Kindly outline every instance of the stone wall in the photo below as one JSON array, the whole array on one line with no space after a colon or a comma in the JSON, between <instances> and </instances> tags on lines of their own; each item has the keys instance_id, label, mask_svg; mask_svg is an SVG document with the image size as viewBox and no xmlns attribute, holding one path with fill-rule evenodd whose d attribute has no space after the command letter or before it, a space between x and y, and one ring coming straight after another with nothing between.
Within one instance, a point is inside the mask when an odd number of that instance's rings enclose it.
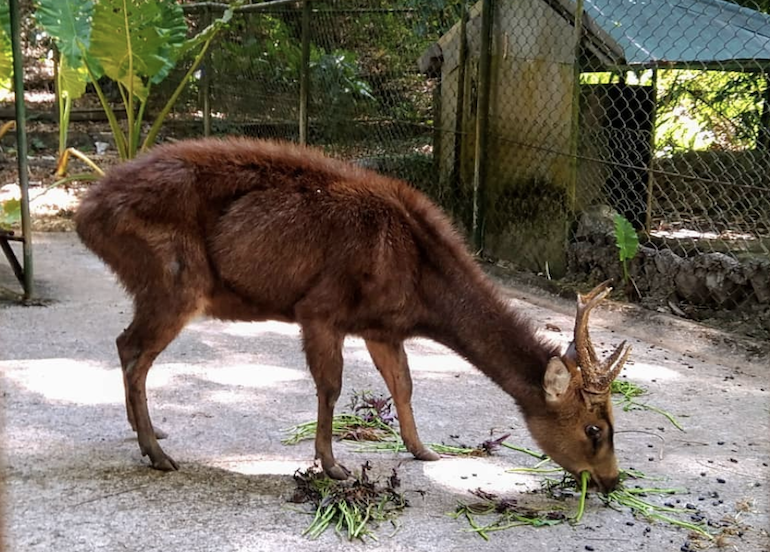
<instances>
[{"instance_id":1,"label":"stone wall","mask_svg":"<svg viewBox=\"0 0 770 552\"><path fill-rule=\"evenodd\" d=\"M657 248L648 243L640 246L637 256L629 264L630 275L642 299L646 301L685 302L695 306L716 309L751 309L757 306L770 312L770 258L766 255L749 256L740 260L721 252L704 252L687 255L679 255L670 249ZM611 279L620 283L623 277L614 235L613 213L606 205L588 211L582 215L576 233L575 240L569 245L567 255L568 271L574 275L588 275L595 280Z\"/></svg>"}]
</instances>

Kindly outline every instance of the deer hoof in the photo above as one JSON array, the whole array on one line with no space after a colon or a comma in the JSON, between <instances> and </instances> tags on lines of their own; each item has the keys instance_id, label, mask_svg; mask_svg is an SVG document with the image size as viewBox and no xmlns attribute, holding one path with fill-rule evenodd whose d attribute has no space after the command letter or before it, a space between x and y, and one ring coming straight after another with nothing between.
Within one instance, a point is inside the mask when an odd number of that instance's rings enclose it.
<instances>
[{"instance_id":1,"label":"deer hoof","mask_svg":"<svg viewBox=\"0 0 770 552\"><path fill-rule=\"evenodd\" d=\"M162 458L155 460L154 458L152 461L152 468L161 471L169 472L170 471L177 471L179 467L178 463L168 456L164 455Z\"/></svg>"},{"instance_id":2,"label":"deer hoof","mask_svg":"<svg viewBox=\"0 0 770 552\"><path fill-rule=\"evenodd\" d=\"M440 455L428 448L422 448L413 453L415 458L421 461L436 461L440 459Z\"/></svg>"},{"instance_id":3,"label":"deer hoof","mask_svg":"<svg viewBox=\"0 0 770 552\"><path fill-rule=\"evenodd\" d=\"M350 476L350 471L343 466L336 463L328 467L324 467L324 471L328 477L337 480L345 480Z\"/></svg>"}]
</instances>

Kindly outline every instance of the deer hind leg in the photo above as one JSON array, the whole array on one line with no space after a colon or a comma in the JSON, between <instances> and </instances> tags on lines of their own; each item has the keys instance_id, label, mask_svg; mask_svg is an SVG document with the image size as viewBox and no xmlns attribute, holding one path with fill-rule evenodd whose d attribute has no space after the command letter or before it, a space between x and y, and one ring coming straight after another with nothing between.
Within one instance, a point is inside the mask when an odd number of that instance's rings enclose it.
<instances>
[{"instance_id":1,"label":"deer hind leg","mask_svg":"<svg viewBox=\"0 0 770 552\"><path fill-rule=\"evenodd\" d=\"M385 381L392 396L397 411L402 438L407 449L419 460L431 461L440 459L439 455L424 445L421 441L418 434L411 405L412 383L405 350L402 342L390 343L370 340L366 340L366 346L375 365Z\"/></svg>"},{"instance_id":2,"label":"deer hind leg","mask_svg":"<svg viewBox=\"0 0 770 552\"><path fill-rule=\"evenodd\" d=\"M315 323L302 323L304 345L308 366L314 379L317 391L318 407L317 427L315 443L316 458L320 460L325 473L331 478L341 480L347 479L350 473L345 467L337 463L334 457L332 447L332 425L334 408L341 391L343 362L342 353L343 335L323 325Z\"/></svg>"},{"instance_id":3,"label":"deer hind leg","mask_svg":"<svg viewBox=\"0 0 770 552\"><path fill-rule=\"evenodd\" d=\"M119 356L121 360L123 385L124 385L126 413L129 424L133 431L137 433L137 427L129 392L129 380L126 370L126 366L135 361L138 354L135 350L133 352L130 347L126 345L126 341L132 332L131 326L119 335L116 341ZM163 439L168 437L168 434L153 424L153 429L156 439Z\"/></svg>"},{"instance_id":4,"label":"deer hind leg","mask_svg":"<svg viewBox=\"0 0 770 552\"><path fill-rule=\"evenodd\" d=\"M168 305L168 295L162 298L154 297L150 300L137 299L134 319L129 327L116 340L123 373L126 396L126 406L129 422L137 434L139 445L143 456L149 456L153 468L164 471L178 470L178 464L162 450L157 440L160 431L153 428L147 405L146 388L146 378L154 360L178 334L187 322L195 313L194 302L180 302L177 298L174 305Z\"/></svg>"}]
</instances>

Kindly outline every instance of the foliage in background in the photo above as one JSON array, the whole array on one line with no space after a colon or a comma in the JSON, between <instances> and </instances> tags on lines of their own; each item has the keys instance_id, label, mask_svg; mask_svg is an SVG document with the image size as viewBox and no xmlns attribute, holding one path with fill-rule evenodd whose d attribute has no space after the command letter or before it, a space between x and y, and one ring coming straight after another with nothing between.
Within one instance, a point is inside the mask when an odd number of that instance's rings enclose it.
<instances>
[{"instance_id":1,"label":"foliage in background","mask_svg":"<svg viewBox=\"0 0 770 552\"><path fill-rule=\"evenodd\" d=\"M274 112L281 116L280 104L284 101L279 93L285 91L295 104L299 83L301 63L301 41L300 30L293 18L288 21L273 15L247 15L234 20L228 33L211 53L211 66L216 68L217 73L238 86L241 79L248 80L252 89L262 90L263 117L270 117ZM362 76L356 53L334 45L320 45L311 43L309 64L311 93L309 98L311 110L318 112L345 107L361 107L373 99L370 85ZM253 104L255 98L251 95L243 100Z\"/></svg>"},{"instance_id":2,"label":"foliage in background","mask_svg":"<svg viewBox=\"0 0 770 552\"><path fill-rule=\"evenodd\" d=\"M461 19L463 9L470 3L465 0L402 0L405 6L416 10L418 14L417 18L418 22L414 28L419 34L424 35L440 36L445 33Z\"/></svg>"},{"instance_id":3,"label":"foliage in background","mask_svg":"<svg viewBox=\"0 0 770 552\"><path fill-rule=\"evenodd\" d=\"M755 148L761 135L762 117L764 106L763 100L770 77L761 73L726 71L685 70L658 70L656 95L657 99L655 149L658 156L675 154L693 150L719 149L724 150L742 150ZM620 75L616 73L601 72L581 74L581 84L606 84L618 82ZM646 70L640 74L630 73L625 74L627 84L651 85L652 81L652 70Z\"/></svg>"},{"instance_id":4,"label":"foliage in background","mask_svg":"<svg viewBox=\"0 0 770 552\"><path fill-rule=\"evenodd\" d=\"M88 80L88 73L83 58L83 52L88 50L91 36L91 21L93 17L94 5L93 0L37 0L34 14L37 23L53 40L58 52L58 61L56 71L55 90L59 112L59 157L63 155L67 147L67 138L72 102L84 94Z\"/></svg>"},{"instance_id":5,"label":"foliage in background","mask_svg":"<svg viewBox=\"0 0 770 552\"><path fill-rule=\"evenodd\" d=\"M52 187L74 179L85 180L97 178L102 170L86 156L73 148L66 148L67 129L72 101L83 94L87 81L93 85L107 118L121 160L131 159L154 144L161 126L180 94L192 77L215 36L231 20L233 9L243 2L234 2L224 15L192 38L187 38L187 24L181 6L173 0L150 1L133 0L37 0L36 21L53 39L59 53L57 92L59 96L60 153L57 169L57 176L64 177L70 154L79 157L95 172L75 175L58 180ZM165 79L179 60L192 53L196 53L190 67L157 115L142 142L141 137L145 111L152 87ZM98 81L103 75L116 84L126 113L125 131ZM6 225L18 219L19 204L13 201L3 202L0 219Z\"/></svg>"},{"instance_id":6,"label":"foliage in background","mask_svg":"<svg viewBox=\"0 0 770 552\"><path fill-rule=\"evenodd\" d=\"M733 3L755 10L766 13L770 13L770 0L728 0Z\"/></svg>"},{"instance_id":7,"label":"foliage in background","mask_svg":"<svg viewBox=\"0 0 770 552\"><path fill-rule=\"evenodd\" d=\"M365 2L346 2L342 11L339 2L314 1L310 28L310 79L309 112L311 121L323 128L324 137L333 143L351 139L350 121L365 123L373 120L404 121L424 124L432 115L432 96L423 76L417 71L416 60L438 35L424 35L416 29L424 23L423 10L415 9L407 1L391 2L374 0ZM211 100L216 111L232 114L239 118L270 123L296 121L297 114L302 31L300 10L280 10L276 12L239 15L211 53L212 74L216 74L211 88ZM197 105L197 100L189 96L190 105Z\"/></svg>"},{"instance_id":8,"label":"foliage in background","mask_svg":"<svg viewBox=\"0 0 770 552\"><path fill-rule=\"evenodd\" d=\"M16 224L20 221L21 205L19 199L8 199L0 203L0 228L7 228L14 224Z\"/></svg>"},{"instance_id":9,"label":"foliage in background","mask_svg":"<svg viewBox=\"0 0 770 552\"><path fill-rule=\"evenodd\" d=\"M161 125L177 98L192 76L217 32L232 17L232 8L227 10L224 16L192 38L187 38L187 25L181 6L173 0L150 2L139 0L100 0L95 3L90 0L38 0L36 17L39 23L53 38L60 55L57 89L61 99L60 110L62 130L60 136L60 175L66 165L66 129L71 101L82 94L88 81L92 82L109 122L120 158L129 159L153 144ZM140 147L142 123L152 87L163 81L181 58L196 50L196 55L191 68L168 99L153 123ZM126 115L125 131L121 125L113 107L102 90L99 80L104 75L118 87Z\"/></svg>"},{"instance_id":10,"label":"foliage in background","mask_svg":"<svg viewBox=\"0 0 770 552\"><path fill-rule=\"evenodd\" d=\"M737 150L754 148L759 136L763 105L763 96L768 82L761 74L736 72L681 70L658 71L658 102L656 144L658 152L667 154L690 150L717 149Z\"/></svg>"},{"instance_id":11,"label":"foliage in background","mask_svg":"<svg viewBox=\"0 0 770 552\"><path fill-rule=\"evenodd\" d=\"M10 29L10 16L8 2L0 2L0 92L9 90L11 86L13 74L13 62L11 46ZM0 203L0 228L4 228L16 223L20 220L20 202L16 199L10 199ZM5 124L0 132L0 139L4 135L14 126L10 122Z\"/></svg>"},{"instance_id":12,"label":"foliage in background","mask_svg":"<svg viewBox=\"0 0 770 552\"><path fill-rule=\"evenodd\" d=\"M10 89L13 75L13 65L10 31L10 15L8 2L0 2L0 91L6 91Z\"/></svg>"}]
</instances>

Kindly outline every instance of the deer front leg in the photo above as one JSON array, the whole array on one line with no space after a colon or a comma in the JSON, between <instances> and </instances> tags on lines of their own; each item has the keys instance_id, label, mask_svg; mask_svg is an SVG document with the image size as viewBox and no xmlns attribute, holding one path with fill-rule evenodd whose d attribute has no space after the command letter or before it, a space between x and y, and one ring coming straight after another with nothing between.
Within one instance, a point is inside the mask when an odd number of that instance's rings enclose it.
<instances>
[{"instance_id":1,"label":"deer front leg","mask_svg":"<svg viewBox=\"0 0 770 552\"><path fill-rule=\"evenodd\" d=\"M317 323L307 323L302 325L304 345L308 366L314 379L317 391L318 407L317 427L315 443L316 458L320 460L325 473L331 478L341 480L347 479L350 473L345 467L337 463L334 457L332 447L332 423L334 408L341 391L343 362L342 355L343 335Z\"/></svg>"},{"instance_id":2,"label":"deer front leg","mask_svg":"<svg viewBox=\"0 0 770 552\"><path fill-rule=\"evenodd\" d=\"M402 342L392 343L366 340L366 346L375 365L385 381L392 396L397 411L402 438L407 449L419 460L432 461L440 459L439 455L424 445L418 435L411 405L412 383L405 350Z\"/></svg>"}]
</instances>

